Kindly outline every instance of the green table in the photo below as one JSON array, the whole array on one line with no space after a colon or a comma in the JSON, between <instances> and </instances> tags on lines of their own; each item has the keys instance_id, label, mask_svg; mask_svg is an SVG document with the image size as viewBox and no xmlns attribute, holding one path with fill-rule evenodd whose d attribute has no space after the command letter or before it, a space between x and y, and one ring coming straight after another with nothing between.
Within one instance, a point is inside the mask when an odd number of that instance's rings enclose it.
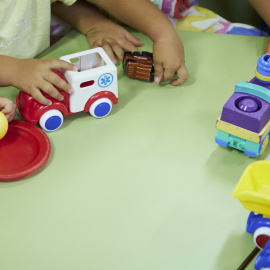
<instances>
[{"instance_id":1,"label":"green table","mask_svg":"<svg viewBox=\"0 0 270 270\"><path fill-rule=\"evenodd\" d=\"M98 120L83 112L65 118L63 126L57 132L47 133L53 150L45 167L17 182L0 183L0 268L4 270L89 270L177 270L181 269L220 270L236 269L254 247L253 238L244 231L248 214L237 199L232 198L232 192L247 165L259 159L270 159L269 147L261 157L253 159L236 150L222 148L214 142L216 133L215 122L224 104L231 95L237 82L251 80L257 60L263 53L267 38L188 32L179 32L185 46L186 62L190 75L188 82L182 86L174 87L169 84L160 85L133 80L125 76L122 67L118 65L119 101L108 117ZM41 55L43 59L58 58L63 55L89 49L86 38L74 31ZM19 91L11 87L1 89L1 95L14 99ZM152 51L151 41L143 35L133 31L144 43L142 50ZM252 264L246 269L254 269Z\"/></svg>"}]
</instances>

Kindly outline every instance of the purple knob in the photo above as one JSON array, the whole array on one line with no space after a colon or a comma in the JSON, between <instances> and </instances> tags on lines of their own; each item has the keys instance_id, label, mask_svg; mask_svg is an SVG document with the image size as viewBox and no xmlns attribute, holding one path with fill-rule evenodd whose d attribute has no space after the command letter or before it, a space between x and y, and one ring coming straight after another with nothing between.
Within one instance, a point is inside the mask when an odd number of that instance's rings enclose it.
<instances>
[{"instance_id":1,"label":"purple knob","mask_svg":"<svg viewBox=\"0 0 270 270\"><path fill-rule=\"evenodd\" d=\"M253 112L257 111L259 107L257 103L254 99L249 98L245 98L241 100L238 103L238 108L243 111L248 112Z\"/></svg>"}]
</instances>

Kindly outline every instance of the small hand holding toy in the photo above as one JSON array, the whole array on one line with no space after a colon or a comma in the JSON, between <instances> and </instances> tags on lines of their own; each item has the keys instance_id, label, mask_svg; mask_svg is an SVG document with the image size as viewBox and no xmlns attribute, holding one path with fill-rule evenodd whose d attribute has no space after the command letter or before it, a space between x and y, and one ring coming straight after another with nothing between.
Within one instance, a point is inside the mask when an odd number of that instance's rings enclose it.
<instances>
[{"instance_id":1,"label":"small hand holding toy","mask_svg":"<svg viewBox=\"0 0 270 270\"><path fill-rule=\"evenodd\" d=\"M10 122L14 117L16 113L16 109L17 107L15 103L11 100L7 98L3 97L0 97L0 139L2 139L5 135L7 133L8 127L8 122Z\"/></svg>"}]
</instances>

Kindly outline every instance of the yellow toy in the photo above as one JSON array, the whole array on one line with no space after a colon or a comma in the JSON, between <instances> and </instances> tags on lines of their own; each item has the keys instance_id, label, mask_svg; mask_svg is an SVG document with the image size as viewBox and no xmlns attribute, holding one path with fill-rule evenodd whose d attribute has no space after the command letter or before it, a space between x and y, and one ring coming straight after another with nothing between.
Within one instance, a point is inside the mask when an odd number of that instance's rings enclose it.
<instances>
[{"instance_id":1,"label":"yellow toy","mask_svg":"<svg viewBox=\"0 0 270 270\"><path fill-rule=\"evenodd\" d=\"M0 113L0 139L1 139L6 135L8 128L8 122L6 117L1 111Z\"/></svg>"},{"instance_id":2,"label":"yellow toy","mask_svg":"<svg viewBox=\"0 0 270 270\"><path fill-rule=\"evenodd\" d=\"M238 199L247 210L251 211L247 220L246 229L247 233L253 235L254 242L257 246L251 253L238 269L246 269L246 267L261 249L261 253L256 258L254 266L256 270L270 269L270 198L270 161L258 161L248 165L237 185L233 193L233 196Z\"/></svg>"},{"instance_id":3,"label":"yellow toy","mask_svg":"<svg viewBox=\"0 0 270 270\"><path fill-rule=\"evenodd\" d=\"M265 217L270 217L270 161L258 161L249 165L244 172L237 185L233 193L233 196L238 199L239 199L243 206L249 211L262 214Z\"/></svg>"}]
</instances>

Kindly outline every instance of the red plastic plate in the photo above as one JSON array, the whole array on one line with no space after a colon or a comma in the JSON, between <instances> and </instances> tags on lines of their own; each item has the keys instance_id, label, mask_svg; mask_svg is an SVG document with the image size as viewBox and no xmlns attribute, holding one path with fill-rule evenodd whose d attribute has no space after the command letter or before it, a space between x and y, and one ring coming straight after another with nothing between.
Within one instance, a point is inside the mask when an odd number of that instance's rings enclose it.
<instances>
[{"instance_id":1,"label":"red plastic plate","mask_svg":"<svg viewBox=\"0 0 270 270\"><path fill-rule=\"evenodd\" d=\"M26 122L17 120L13 120L13 121L9 123L8 131L4 138L0 140L0 181L5 181L14 180L23 177L32 173L37 170L45 164L48 159L50 154L51 148L50 142L47 136L42 130L35 126Z\"/></svg>"}]
</instances>

